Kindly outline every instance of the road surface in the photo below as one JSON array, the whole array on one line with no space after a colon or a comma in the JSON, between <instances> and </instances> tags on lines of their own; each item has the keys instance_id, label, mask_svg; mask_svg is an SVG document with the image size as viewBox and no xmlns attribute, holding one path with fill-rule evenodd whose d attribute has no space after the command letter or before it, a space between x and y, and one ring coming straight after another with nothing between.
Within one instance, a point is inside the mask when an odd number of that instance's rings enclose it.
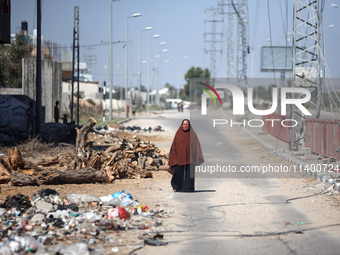
<instances>
[{"instance_id":1,"label":"road surface","mask_svg":"<svg viewBox=\"0 0 340 255\"><path fill-rule=\"evenodd\" d=\"M324 188L319 182L302 173L289 173L284 175L268 174L244 175L224 173L198 173L195 180L196 192L192 193L175 193L171 191L170 182L165 184L164 190L159 191L160 200L168 204L174 211L173 216L164 222L168 230L164 232L164 239L170 243L165 246L147 246L133 254L274 254L340 254L340 220L339 199L329 193L288 201L286 200L315 194ZM235 128L229 128L211 129L206 127L205 121L195 117L193 126L199 137L205 159L205 165L232 165L238 169L242 166L267 165L290 167L285 162L266 151L261 145L247 136L242 130ZM189 112L180 113L172 111L156 116L136 118L125 125L152 126L156 124L166 129L163 135L173 137L180 124L182 119L190 117ZM155 144L164 148L170 148L171 140Z\"/></svg>"}]
</instances>

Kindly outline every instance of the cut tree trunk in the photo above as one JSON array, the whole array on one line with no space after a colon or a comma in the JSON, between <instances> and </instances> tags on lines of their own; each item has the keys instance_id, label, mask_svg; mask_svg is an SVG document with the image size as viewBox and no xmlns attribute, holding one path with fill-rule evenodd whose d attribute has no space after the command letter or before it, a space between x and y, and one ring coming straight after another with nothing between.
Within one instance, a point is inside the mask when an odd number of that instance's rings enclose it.
<instances>
[{"instance_id":1,"label":"cut tree trunk","mask_svg":"<svg viewBox=\"0 0 340 255\"><path fill-rule=\"evenodd\" d=\"M76 129L77 134L76 143L75 161L77 162L77 168L79 168L85 165L82 163L86 160L87 154L86 148L87 146L87 136L88 134L91 130L97 123L95 119L91 117L90 117L81 129Z\"/></svg>"},{"instance_id":2,"label":"cut tree trunk","mask_svg":"<svg viewBox=\"0 0 340 255\"><path fill-rule=\"evenodd\" d=\"M6 168L6 166L8 167L4 160L1 157L0 159L0 184L5 183L6 183L11 180L11 175L10 171Z\"/></svg>"},{"instance_id":3,"label":"cut tree trunk","mask_svg":"<svg viewBox=\"0 0 340 255\"><path fill-rule=\"evenodd\" d=\"M44 170L37 172L35 172L35 178L37 178L39 184L70 183L96 183L96 182L100 183L107 182L107 176L103 175L100 171L95 170L91 168L86 168L82 169L79 169L70 171L48 170Z\"/></svg>"},{"instance_id":4,"label":"cut tree trunk","mask_svg":"<svg viewBox=\"0 0 340 255\"><path fill-rule=\"evenodd\" d=\"M38 184L38 180L34 177L32 177L32 176L17 172L18 171L12 171L11 183L15 186L27 186L36 185Z\"/></svg>"}]
</instances>

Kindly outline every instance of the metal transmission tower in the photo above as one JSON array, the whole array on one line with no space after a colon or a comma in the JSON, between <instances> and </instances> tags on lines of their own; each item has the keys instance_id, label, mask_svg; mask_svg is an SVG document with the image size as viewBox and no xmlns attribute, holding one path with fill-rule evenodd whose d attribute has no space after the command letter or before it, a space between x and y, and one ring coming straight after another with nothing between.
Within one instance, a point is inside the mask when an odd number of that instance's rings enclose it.
<instances>
[{"instance_id":1,"label":"metal transmission tower","mask_svg":"<svg viewBox=\"0 0 340 255\"><path fill-rule=\"evenodd\" d=\"M316 106L316 118L320 118L322 82L322 61L321 57L323 52L322 36L322 14L323 8L320 6L323 1L315 0L294 0L293 35L293 86L300 87L304 87L312 89L316 92L316 103L310 102ZM303 124L305 118L299 114L301 117L301 125L300 132L297 132L296 137L297 140L302 140L304 136ZM293 150L295 130L291 127L290 138L290 150ZM295 116L295 107L292 104L290 116L293 120ZM295 146L299 146L297 142Z\"/></svg>"},{"instance_id":2,"label":"metal transmission tower","mask_svg":"<svg viewBox=\"0 0 340 255\"><path fill-rule=\"evenodd\" d=\"M238 18L237 29L238 36L237 37L237 51L236 62L237 74L238 82L244 79L247 84L248 55L249 53L249 46L248 17L248 0L238 0L238 4L233 1L235 0L231 0L231 4Z\"/></svg>"},{"instance_id":3,"label":"metal transmission tower","mask_svg":"<svg viewBox=\"0 0 340 255\"><path fill-rule=\"evenodd\" d=\"M92 74L92 68L95 64L96 66L97 56L93 54L91 54L91 53L94 48L90 46L88 47L84 47L89 50L89 54L85 54L84 57L84 59L87 64L87 73Z\"/></svg>"},{"instance_id":4,"label":"metal transmission tower","mask_svg":"<svg viewBox=\"0 0 340 255\"><path fill-rule=\"evenodd\" d=\"M72 74L72 85L71 106L71 121L73 121L73 95L74 93L75 67L77 68L77 124L79 125L79 74L79 25L79 6L75 6L74 9L74 19L73 40L73 53ZM77 65L76 63L77 60Z\"/></svg>"},{"instance_id":5,"label":"metal transmission tower","mask_svg":"<svg viewBox=\"0 0 340 255\"><path fill-rule=\"evenodd\" d=\"M216 16L218 13L218 8L209 8L211 9L206 9L205 12L207 15L207 12L211 13L211 16L209 20L205 19L205 26L207 22L208 23L211 23L211 28L210 32L204 32L204 42L209 44L210 45L210 49L204 49L205 51L210 53L210 68L211 78L216 78L216 52L218 52L222 53L222 49L216 49L216 44L219 43L222 45L223 39L223 33L220 33L216 32L216 25L219 21L222 25L223 24L223 20L218 20L217 21Z\"/></svg>"},{"instance_id":6,"label":"metal transmission tower","mask_svg":"<svg viewBox=\"0 0 340 255\"><path fill-rule=\"evenodd\" d=\"M224 0L221 0L220 7L221 5L221 14L223 15L227 15L227 39L226 37L227 43L227 78L234 78L236 77L236 73L235 69L236 65L234 55L234 16L236 13L232 4L232 0L226 0L228 2L226 4ZM227 6L227 10L224 9L225 6Z\"/></svg>"}]
</instances>

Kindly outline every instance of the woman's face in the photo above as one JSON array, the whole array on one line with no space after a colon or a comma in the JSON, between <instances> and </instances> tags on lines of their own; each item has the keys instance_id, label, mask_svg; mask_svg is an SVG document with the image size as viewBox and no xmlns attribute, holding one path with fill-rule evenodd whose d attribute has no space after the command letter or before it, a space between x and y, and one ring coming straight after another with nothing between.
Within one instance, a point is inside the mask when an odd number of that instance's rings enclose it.
<instances>
[{"instance_id":1,"label":"woman's face","mask_svg":"<svg viewBox=\"0 0 340 255\"><path fill-rule=\"evenodd\" d=\"M187 131L189 128L189 122L186 120L185 120L182 125L182 129L185 131Z\"/></svg>"}]
</instances>

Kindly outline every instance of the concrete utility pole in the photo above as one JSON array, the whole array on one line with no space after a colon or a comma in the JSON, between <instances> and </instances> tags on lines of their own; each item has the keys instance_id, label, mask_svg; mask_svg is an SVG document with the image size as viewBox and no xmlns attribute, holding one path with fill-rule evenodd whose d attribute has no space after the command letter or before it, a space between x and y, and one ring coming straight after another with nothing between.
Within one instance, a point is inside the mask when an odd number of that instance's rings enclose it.
<instances>
[{"instance_id":1,"label":"concrete utility pole","mask_svg":"<svg viewBox=\"0 0 340 255\"><path fill-rule=\"evenodd\" d=\"M77 68L77 118L77 123L79 126L79 92L80 94L79 85L79 72L80 74L79 67L79 55L80 57L79 48L79 6L75 6L74 9L74 19L73 40L73 51L72 72L72 83L71 104L71 121L73 121L73 107L74 87L74 83L75 65ZM77 65L75 64L76 62L77 60Z\"/></svg>"},{"instance_id":2,"label":"concrete utility pole","mask_svg":"<svg viewBox=\"0 0 340 255\"><path fill-rule=\"evenodd\" d=\"M36 135L40 134L41 128L41 112L42 114L41 107L41 57L41 0L37 0L37 52L36 81Z\"/></svg>"},{"instance_id":3,"label":"concrete utility pole","mask_svg":"<svg viewBox=\"0 0 340 255\"><path fill-rule=\"evenodd\" d=\"M316 0L294 0L293 21L293 79L292 86L308 88L314 89L317 95L315 104L316 108L316 118L320 118L321 104L321 95L323 79L323 67L321 59L324 49L324 45L322 45L322 26L323 20L322 9L320 6L322 1ZM295 112L295 108L293 104L291 107L290 116L291 119L301 118L298 126L290 129L290 136L289 149L294 151L294 143L296 143L296 149L298 149L299 142L296 142L304 139L304 128L305 116L300 112L296 117Z\"/></svg>"}]
</instances>

